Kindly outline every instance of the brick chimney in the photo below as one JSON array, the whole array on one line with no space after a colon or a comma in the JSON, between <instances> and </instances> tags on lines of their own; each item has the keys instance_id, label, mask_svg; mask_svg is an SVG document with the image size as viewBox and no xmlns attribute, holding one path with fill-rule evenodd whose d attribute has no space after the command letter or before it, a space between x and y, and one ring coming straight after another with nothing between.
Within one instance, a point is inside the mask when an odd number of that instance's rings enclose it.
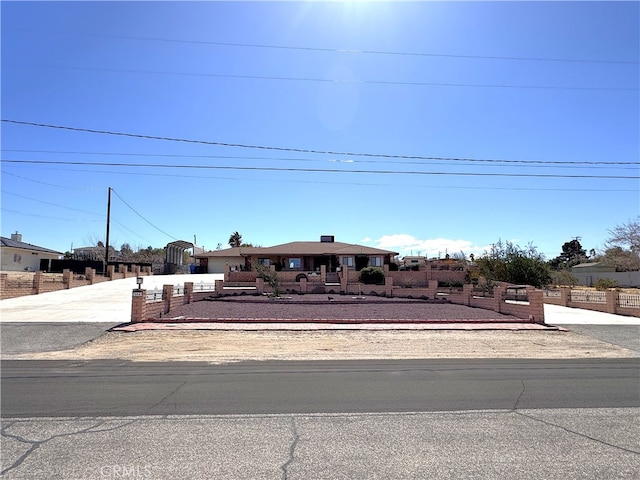
<instances>
[{"instance_id":1,"label":"brick chimney","mask_svg":"<svg viewBox=\"0 0 640 480\"><path fill-rule=\"evenodd\" d=\"M22 242L22 234L18 233L18 231L15 231L17 232L11 234L11 240L15 241Z\"/></svg>"}]
</instances>

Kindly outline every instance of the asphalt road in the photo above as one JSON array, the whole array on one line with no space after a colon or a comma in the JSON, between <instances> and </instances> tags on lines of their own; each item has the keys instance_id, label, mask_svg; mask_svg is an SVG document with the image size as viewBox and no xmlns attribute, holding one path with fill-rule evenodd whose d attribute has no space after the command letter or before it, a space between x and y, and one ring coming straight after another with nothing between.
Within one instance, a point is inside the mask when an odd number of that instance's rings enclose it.
<instances>
[{"instance_id":1,"label":"asphalt road","mask_svg":"<svg viewBox=\"0 0 640 480\"><path fill-rule=\"evenodd\" d=\"M475 410L480 409L640 407L640 358L623 359L561 360L466 359L448 360L298 362L256 362L220 365L201 363L134 363L123 361L2 361L2 417L180 415L342 413Z\"/></svg>"}]
</instances>

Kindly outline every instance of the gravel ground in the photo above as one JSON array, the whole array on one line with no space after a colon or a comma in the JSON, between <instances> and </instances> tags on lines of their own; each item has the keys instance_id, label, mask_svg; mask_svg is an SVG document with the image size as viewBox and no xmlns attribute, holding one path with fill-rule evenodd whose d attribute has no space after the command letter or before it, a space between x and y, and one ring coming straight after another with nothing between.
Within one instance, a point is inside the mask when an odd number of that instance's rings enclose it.
<instances>
[{"instance_id":1,"label":"gravel ground","mask_svg":"<svg viewBox=\"0 0 640 480\"><path fill-rule=\"evenodd\" d=\"M425 301L408 299L390 299L383 297L360 297L344 295L298 295L275 299L267 297L249 297L245 296L227 297L210 301L202 301L173 308L167 316L173 318L180 317L195 318L294 319L373 319L472 320L507 320L515 317L483 309L445 303L433 303ZM329 301L329 297L334 299Z\"/></svg>"}]
</instances>

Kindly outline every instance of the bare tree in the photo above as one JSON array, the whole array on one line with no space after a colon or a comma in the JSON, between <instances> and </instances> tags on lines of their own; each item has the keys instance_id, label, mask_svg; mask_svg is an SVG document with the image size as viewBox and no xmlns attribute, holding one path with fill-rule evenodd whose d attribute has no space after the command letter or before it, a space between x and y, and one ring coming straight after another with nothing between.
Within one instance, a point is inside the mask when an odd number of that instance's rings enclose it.
<instances>
[{"instance_id":1,"label":"bare tree","mask_svg":"<svg viewBox=\"0 0 640 480\"><path fill-rule=\"evenodd\" d=\"M625 224L619 225L609 231L610 237L606 243L607 248L622 247L626 247L633 252L640 253L640 216L634 220L630 220Z\"/></svg>"}]
</instances>

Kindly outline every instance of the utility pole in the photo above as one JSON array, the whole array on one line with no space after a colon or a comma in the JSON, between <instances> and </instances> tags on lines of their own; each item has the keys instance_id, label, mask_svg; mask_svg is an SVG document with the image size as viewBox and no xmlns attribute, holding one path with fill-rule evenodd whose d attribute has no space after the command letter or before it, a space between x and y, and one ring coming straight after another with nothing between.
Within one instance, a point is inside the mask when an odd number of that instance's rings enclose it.
<instances>
[{"instance_id":1,"label":"utility pole","mask_svg":"<svg viewBox=\"0 0 640 480\"><path fill-rule=\"evenodd\" d=\"M109 244L110 222L111 196L111 187L108 187L108 192L107 215L106 235L105 250L105 259L104 263L103 274L107 275L107 269L109 253Z\"/></svg>"}]
</instances>

